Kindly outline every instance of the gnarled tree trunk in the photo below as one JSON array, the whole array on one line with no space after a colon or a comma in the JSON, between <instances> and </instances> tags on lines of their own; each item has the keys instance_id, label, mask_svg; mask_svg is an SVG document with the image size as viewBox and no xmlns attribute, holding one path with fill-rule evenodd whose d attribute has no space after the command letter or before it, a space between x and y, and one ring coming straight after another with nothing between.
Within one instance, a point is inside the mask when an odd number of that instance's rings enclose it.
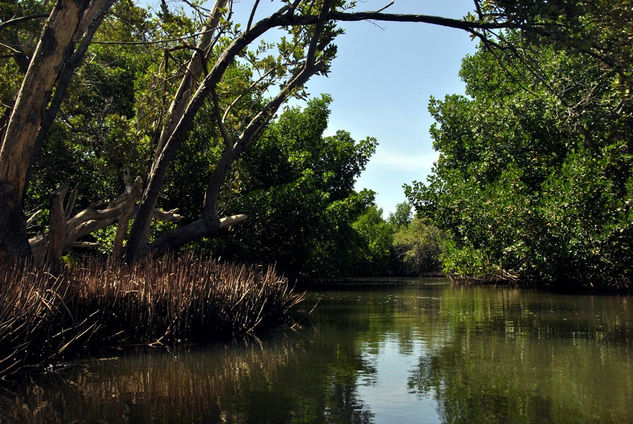
<instances>
[{"instance_id":1,"label":"gnarled tree trunk","mask_svg":"<svg viewBox=\"0 0 633 424\"><path fill-rule=\"evenodd\" d=\"M142 190L142 179L138 176L132 184L128 184L121 195L108 203L105 207L98 209L97 205L93 205L73 215L74 201L76 194L76 190L72 191L68 199L66 199L67 187L61 186L54 194L50 210L50 229L47 234L42 233L29 238L29 242L35 261L46 261L55 265L59 260L66 249L70 247L95 247L94 243L79 240L98 230L105 228L118 222L117 232L113 248L113 256L118 260L121 253L124 237L128 227L129 220L133 219L138 210L136 203ZM182 218L177 212L177 208L169 211L154 210L152 216L161 221L178 221ZM37 211L30 220L34 219L41 211Z\"/></svg>"},{"instance_id":2,"label":"gnarled tree trunk","mask_svg":"<svg viewBox=\"0 0 633 424\"><path fill-rule=\"evenodd\" d=\"M74 71L80 62L92 37L114 0L58 0L43 28L40 38L19 91L5 130L0 151L0 256L17 257L25 257L31 255L26 232L26 220L23 210L23 203L28 173L37 147L50 127Z\"/></svg>"},{"instance_id":3,"label":"gnarled tree trunk","mask_svg":"<svg viewBox=\"0 0 633 424\"><path fill-rule=\"evenodd\" d=\"M184 115L190 108L190 102L206 69L209 55L213 46L221 16L229 0L216 0L203 29L203 34L188 64L178 89L171 103L161 131L154 158L148 178L148 183L142 196L140 208L136 217L127 243L126 252L127 259L130 261L142 255L146 247L147 234L151 223L152 212L155 208L160 189L162 185L168 164L176 149L179 142L172 139L173 133L179 126Z\"/></svg>"}]
</instances>

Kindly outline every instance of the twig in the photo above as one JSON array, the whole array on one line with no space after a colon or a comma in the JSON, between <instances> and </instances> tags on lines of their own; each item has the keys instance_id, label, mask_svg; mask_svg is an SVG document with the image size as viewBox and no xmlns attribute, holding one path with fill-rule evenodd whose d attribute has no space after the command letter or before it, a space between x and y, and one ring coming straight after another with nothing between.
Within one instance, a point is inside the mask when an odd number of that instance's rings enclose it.
<instances>
[{"instance_id":1,"label":"twig","mask_svg":"<svg viewBox=\"0 0 633 424\"><path fill-rule=\"evenodd\" d=\"M178 41L182 41L186 40L215 31L218 28L216 27L204 31L180 37L159 40L149 41L134 41L130 42L124 41L93 41L92 44L107 45L152 45L169 43Z\"/></svg>"},{"instance_id":2,"label":"twig","mask_svg":"<svg viewBox=\"0 0 633 424\"><path fill-rule=\"evenodd\" d=\"M0 24L0 30L11 25L19 23L28 20L38 19L42 19L47 17L50 15L46 14L31 14L33 15L29 15L21 17L10 19L1 23Z\"/></svg>"},{"instance_id":3,"label":"twig","mask_svg":"<svg viewBox=\"0 0 633 424\"><path fill-rule=\"evenodd\" d=\"M395 2L395 0L392 0L391 2L375 12L378 13L379 13L383 11L392 6Z\"/></svg>"},{"instance_id":4,"label":"twig","mask_svg":"<svg viewBox=\"0 0 633 424\"><path fill-rule=\"evenodd\" d=\"M246 31L250 30L256 11L259 4L260 0L256 0L251 11L247 26Z\"/></svg>"}]
</instances>

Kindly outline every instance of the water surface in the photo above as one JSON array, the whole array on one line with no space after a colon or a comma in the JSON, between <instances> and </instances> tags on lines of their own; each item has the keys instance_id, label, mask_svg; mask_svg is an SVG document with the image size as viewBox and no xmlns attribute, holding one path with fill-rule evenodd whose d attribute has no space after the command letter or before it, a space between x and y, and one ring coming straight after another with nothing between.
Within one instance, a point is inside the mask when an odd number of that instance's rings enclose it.
<instances>
[{"instance_id":1,"label":"water surface","mask_svg":"<svg viewBox=\"0 0 633 424\"><path fill-rule=\"evenodd\" d=\"M560 295L489 287L455 288L440 280L422 280L391 285L375 283L342 290L321 291L310 295L311 301L320 301L313 315L313 324L294 332L280 333L225 346L128 353L123 356L82 361L81 366L60 375L43 378L0 397L0 422L159 423L472 423L633 423L633 298L625 296Z\"/></svg>"}]
</instances>

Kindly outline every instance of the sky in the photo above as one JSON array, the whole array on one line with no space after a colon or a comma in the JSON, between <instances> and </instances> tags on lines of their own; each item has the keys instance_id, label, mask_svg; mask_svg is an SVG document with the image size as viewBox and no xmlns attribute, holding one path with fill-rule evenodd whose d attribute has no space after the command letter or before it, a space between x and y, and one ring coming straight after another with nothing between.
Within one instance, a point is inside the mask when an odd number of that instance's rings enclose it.
<instances>
[{"instance_id":1,"label":"sky","mask_svg":"<svg viewBox=\"0 0 633 424\"><path fill-rule=\"evenodd\" d=\"M313 77L306 88L313 97L325 93L332 95L331 114L327 134L333 134L338 130L347 130L357 140L370 136L376 138L379 144L376 152L355 185L357 190L365 188L376 191L376 204L382 208L385 216L394 211L396 204L406 200L402 186L415 180L425 180L438 156L432 147L429 129L433 121L427 109L430 97L442 98L448 94L464 93L464 86L458 75L462 57L475 51L476 44L464 31L425 24L397 23L374 23L366 22L342 23L345 33L337 39L338 57L334 60L329 77ZM395 0L393 5L385 11L391 13L419 13L457 18L464 17L473 7L473 0ZM253 0L235 0L236 16L245 21L248 17ZM388 4L391 0L359 0L357 10L377 10ZM279 7L279 1L263 0L258 10L258 17L262 17Z\"/></svg>"},{"instance_id":2,"label":"sky","mask_svg":"<svg viewBox=\"0 0 633 424\"><path fill-rule=\"evenodd\" d=\"M425 180L438 156L433 149L429 130L433 120L427 109L430 97L443 98L446 94L464 93L464 85L458 75L462 57L475 51L476 43L463 31L424 24L379 23L380 27L368 22L343 24L346 33L338 39L339 50L328 78L315 78L308 85L310 94L329 93L334 98L328 131L348 130L357 140L371 135L378 140L378 148L356 185L356 189L367 188L376 191L376 204L383 209L385 216L394 211L396 204L406 200L402 186L415 180ZM387 11L394 13L421 13L460 18L471 10L473 3L469 0L397 0ZM361 5L366 10L374 10L387 3L370 0Z\"/></svg>"}]
</instances>

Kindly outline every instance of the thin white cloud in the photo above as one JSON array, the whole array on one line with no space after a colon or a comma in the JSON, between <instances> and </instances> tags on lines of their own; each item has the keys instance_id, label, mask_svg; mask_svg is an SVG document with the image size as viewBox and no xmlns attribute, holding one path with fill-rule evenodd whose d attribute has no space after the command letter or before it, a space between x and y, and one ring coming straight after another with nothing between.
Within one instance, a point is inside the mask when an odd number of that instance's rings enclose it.
<instances>
[{"instance_id":1,"label":"thin white cloud","mask_svg":"<svg viewBox=\"0 0 633 424\"><path fill-rule=\"evenodd\" d=\"M427 154L408 154L400 152L388 151L381 150L379 149L371 160L371 165L392 169L396 169L406 171L430 170L438 157L438 153L434 151Z\"/></svg>"}]
</instances>

